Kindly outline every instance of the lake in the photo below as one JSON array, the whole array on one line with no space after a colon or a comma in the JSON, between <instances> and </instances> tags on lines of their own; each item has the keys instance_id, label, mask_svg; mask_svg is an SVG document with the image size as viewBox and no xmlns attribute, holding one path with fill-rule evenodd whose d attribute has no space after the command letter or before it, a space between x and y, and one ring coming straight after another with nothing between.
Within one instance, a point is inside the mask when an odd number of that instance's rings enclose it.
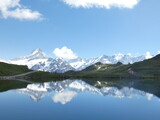
<instances>
[{"instance_id":1,"label":"lake","mask_svg":"<svg viewBox=\"0 0 160 120\"><path fill-rule=\"evenodd\" d=\"M131 81L126 85L126 81L122 82L102 80L71 80L67 79L69 80L35 83L26 83L22 81L0 81L0 116L1 120L160 120L160 104L159 91L158 87L148 87L148 84L145 84L143 88L139 82Z\"/></svg>"}]
</instances>

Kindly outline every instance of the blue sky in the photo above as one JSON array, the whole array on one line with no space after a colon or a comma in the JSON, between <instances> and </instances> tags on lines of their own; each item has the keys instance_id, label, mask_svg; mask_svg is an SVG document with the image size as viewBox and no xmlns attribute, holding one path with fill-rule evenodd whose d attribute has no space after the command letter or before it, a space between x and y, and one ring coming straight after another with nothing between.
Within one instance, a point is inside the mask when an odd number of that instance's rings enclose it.
<instances>
[{"instance_id":1,"label":"blue sky","mask_svg":"<svg viewBox=\"0 0 160 120\"><path fill-rule=\"evenodd\" d=\"M133 55L139 55L144 54L148 51L153 54L157 54L157 51L160 50L159 43L160 45L160 13L159 15L160 7L160 0L141 0L135 5L130 8L126 5L118 6L111 6L108 8L102 3L94 3L90 6L83 4L76 7L77 3L71 2L75 0L71 0L29 0L7 0L10 1L20 1L19 4L22 5L19 9L26 11L32 12L33 17L30 16L26 18L26 17L19 13L18 15L12 12L7 11L7 15L3 10L0 2L0 58L5 59L9 59L14 58L25 55L29 53L36 48L40 48L46 53L50 56L54 56L52 51L56 48L63 48L61 47L66 46L70 49L77 55L84 58L96 57L104 54L109 55L119 53L125 54L130 53ZM17 5L16 7L10 9L17 9ZM135 0L127 0L130 1L137 1ZM98 7L95 5L98 4Z\"/></svg>"}]
</instances>

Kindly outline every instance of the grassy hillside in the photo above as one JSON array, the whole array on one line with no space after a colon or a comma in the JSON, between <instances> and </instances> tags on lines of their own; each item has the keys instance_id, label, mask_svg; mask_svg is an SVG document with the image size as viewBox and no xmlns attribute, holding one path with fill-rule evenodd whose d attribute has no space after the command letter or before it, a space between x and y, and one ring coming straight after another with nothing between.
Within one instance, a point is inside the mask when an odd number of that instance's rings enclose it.
<instances>
[{"instance_id":1,"label":"grassy hillside","mask_svg":"<svg viewBox=\"0 0 160 120\"><path fill-rule=\"evenodd\" d=\"M126 70L129 69L130 65L124 65L120 63L114 64L98 64L100 63L92 65L81 71L74 72L72 71L67 72L66 74L70 75L72 77L76 77L81 78L85 77L86 78L97 78L95 77L102 78L107 77L111 78L124 77L128 77L130 76Z\"/></svg>"},{"instance_id":2,"label":"grassy hillside","mask_svg":"<svg viewBox=\"0 0 160 120\"><path fill-rule=\"evenodd\" d=\"M136 74L141 77L147 78L146 77L156 78L160 78L160 55L155 56L154 58L140 62L138 62L132 65L131 68L135 73Z\"/></svg>"},{"instance_id":3,"label":"grassy hillside","mask_svg":"<svg viewBox=\"0 0 160 120\"><path fill-rule=\"evenodd\" d=\"M32 71L30 70L29 70L27 66L23 66L10 64L0 62L0 76L8 76L15 75L27 72Z\"/></svg>"},{"instance_id":4,"label":"grassy hillside","mask_svg":"<svg viewBox=\"0 0 160 120\"><path fill-rule=\"evenodd\" d=\"M76 72L72 71L70 71L65 73L71 76L69 77L86 78L120 78L131 78L135 77L142 78L153 78L160 79L160 55L157 55L157 56L151 59L140 62L139 62L132 64L125 65L121 63L113 64L105 64L99 63L92 65L81 71Z\"/></svg>"},{"instance_id":5,"label":"grassy hillside","mask_svg":"<svg viewBox=\"0 0 160 120\"><path fill-rule=\"evenodd\" d=\"M60 73L54 73L44 72L38 71L40 72L33 73L26 76L23 78L28 79L34 81L40 81L38 82L45 81L49 81L52 80L50 81L59 80L63 79L61 80L69 78L68 76Z\"/></svg>"}]
</instances>

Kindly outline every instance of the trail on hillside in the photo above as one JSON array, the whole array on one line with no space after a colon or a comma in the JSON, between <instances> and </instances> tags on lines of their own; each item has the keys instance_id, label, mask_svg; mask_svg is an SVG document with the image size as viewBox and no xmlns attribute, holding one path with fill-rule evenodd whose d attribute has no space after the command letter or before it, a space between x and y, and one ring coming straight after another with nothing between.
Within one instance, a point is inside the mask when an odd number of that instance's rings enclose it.
<instances>
[{"instance_id":1,"label":"trail on hillside","mask_svg":"<svg viewBox=\"0 0 160 120\"><path fill-rule=\"evenodd\" d=\"M7 80L16 79L17 77L21 77L34 73L38 71L30 71L32 72L28 72L16 75L10 76L1 76L0 79L3 80Z\"/></svg>"}]
</instances>

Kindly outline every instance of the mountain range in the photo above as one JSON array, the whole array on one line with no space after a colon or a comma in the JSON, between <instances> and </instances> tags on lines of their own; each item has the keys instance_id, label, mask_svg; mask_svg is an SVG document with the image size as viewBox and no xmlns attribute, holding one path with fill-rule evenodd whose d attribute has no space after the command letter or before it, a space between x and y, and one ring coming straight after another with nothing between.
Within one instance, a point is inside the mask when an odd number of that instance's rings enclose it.
<instances>
[{"instance_id":1,"label":"mountain range","mask_svg":"<svg viewBox=\"0 0 160 120\"><path fill-rule=\"evenodd\" d=\"M63 73L67 71L73 70L75 71L79 71L85 69L85 68L98 62L100 62L104 64L115 64L119 62L123 63L124 64L132 64L136 62L142 61L148 58L144 55L138 56L132 56L129 54L126 55L122 54L108 55L104 55L99 57L87 59L84 59L79 57L75 59L67 60L62 59L64 58L55 58L47 57L47 55L40 49L36 49L30 54L26 56L10 60L4 60L0 59L0 62L5 62L10 64L23 65L27 65L29 69L40 71L55 72L59 73Z\"/></svg>"}]
</instances>

